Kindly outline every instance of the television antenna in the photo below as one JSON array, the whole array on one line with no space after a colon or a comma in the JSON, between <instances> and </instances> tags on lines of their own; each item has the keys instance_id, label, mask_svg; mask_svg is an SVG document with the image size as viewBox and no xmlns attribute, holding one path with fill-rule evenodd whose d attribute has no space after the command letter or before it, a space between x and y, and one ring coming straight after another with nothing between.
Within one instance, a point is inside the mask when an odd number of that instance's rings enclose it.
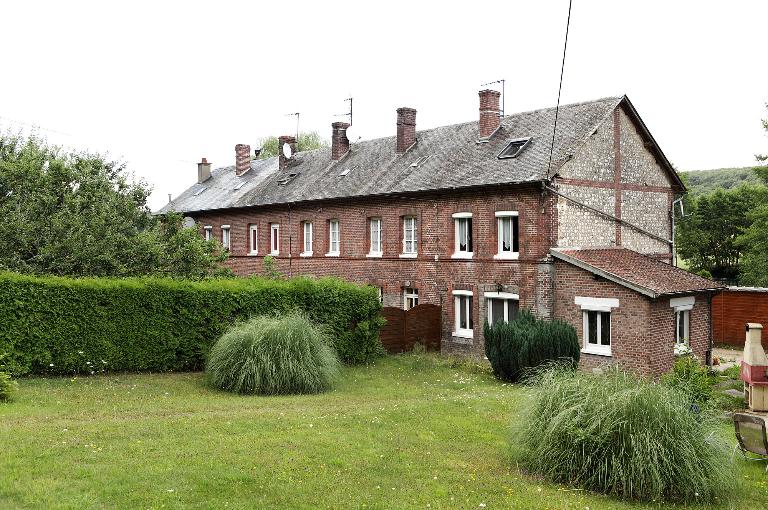
<instances>
[{"instance_id":1,"label":"television antenna","mask_svg":"<svg viewBox=\"0 0 768 510\"><path fill-rule=\"evenodd\" d=\"M296 142L298 146L299 134L299 130L300 112L294 112L296 113L291 113L284 115L287 116L295 116L296 118Z\"/></svg>"},{"instance_id":2,"label":"television antenna","mask_svg":"<svg viewBox=\"0 0 768 510\"><path fill-rule=\"evenodd\" d=\"M483 84L480 86L483 87L497 84L501 84L502 91L502 102L500 116L502 119L505 115L505 79L500 79L495 81L494 81Z\"/></svg>"}]
</instances>

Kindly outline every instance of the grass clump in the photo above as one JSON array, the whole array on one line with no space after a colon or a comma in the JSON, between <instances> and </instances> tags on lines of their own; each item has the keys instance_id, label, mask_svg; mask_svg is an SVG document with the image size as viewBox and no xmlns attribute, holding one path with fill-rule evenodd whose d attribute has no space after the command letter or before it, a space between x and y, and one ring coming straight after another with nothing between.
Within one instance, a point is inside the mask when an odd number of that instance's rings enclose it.
<instances>
[{"instance_id":1,"label":"grass clump","mask_svg":"<svg viewBox=\"0 0 768 510\"><path fill-rule=\"evenodd\" d=\"M601 375L578 373L556 368L540 372L530 406L520 427L516 430L515 439L521 446L521 460L528 470L556 482L569 484L622 498L647 501L706 502L725 495L734 487L735 479L729 449L715 439L716 420L704 413L692 413L688 395L615 369Z\"/></svg>"},{"instance_id":2,"label":"grass clump","mask_svg":"<svg viewBox=\"0 0 768 510\"><path fill-rule=\"evenodd\" d=\"M219 389L244 394L260 394L264 395L318 393L329 389L337 379L340 369L340 362L325 332L301 313L294 312L279 316L267 316L257 317L233 327L218 340L212 349L207 363L206 370L210 384Z\"/></svg>"}]
</instances>

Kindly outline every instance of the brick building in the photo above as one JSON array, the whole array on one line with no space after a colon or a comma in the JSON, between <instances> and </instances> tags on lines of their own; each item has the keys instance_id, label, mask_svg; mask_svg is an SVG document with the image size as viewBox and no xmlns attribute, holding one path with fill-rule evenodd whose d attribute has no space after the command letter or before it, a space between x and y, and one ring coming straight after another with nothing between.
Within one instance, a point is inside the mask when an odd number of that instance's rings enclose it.
<instances>
[{"instance_id":1,"label":"brick building","mask_svg":"<svg viewBox=\"0 0 768 510\"><path fill-rule=\"evenodd\" d=\"M648 373L658 373L672 366L674 341L685 341L704 358L710 346L710 298L717 285L672 266L672 203L686 189L626 96L560 106L556 141L551 148L554 107L500 117L498 91L482 90L478 121L416 132L416 109L397 109L396 136L352 143L346 138L347 123L333 122L331 147L298 153L294 136L280 136L280 157L252 160L250 146L237 144L234 166L215 169L204 159L198 165L198 181L159 212L178 211L193 219L204 236L219 239L230 251L229 265L240 276L262 271L264 255L272 255L284 274L332 275L378 287L385 306L410 307L423 302L442 306L442 350L483 353L482 323L513 318L519 308L529 309L542 318L563 317L576 327L584 349L584 367L615 361Z\"/></svg>"}]
</instances>

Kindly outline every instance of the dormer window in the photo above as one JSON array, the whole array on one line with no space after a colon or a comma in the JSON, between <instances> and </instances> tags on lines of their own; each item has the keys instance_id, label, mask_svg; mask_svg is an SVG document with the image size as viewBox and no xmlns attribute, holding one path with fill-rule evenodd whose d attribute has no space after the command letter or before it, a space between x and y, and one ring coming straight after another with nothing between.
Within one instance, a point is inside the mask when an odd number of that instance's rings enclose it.
<instances>
[{"instance_id":1,"label":"dormer window","mask_svg":"<svg viewBox=\"0 0 768 510\"><path fill-rule=\"evenodd\" d=\"M517 157L530 142L531 138L522 138L510 140L503 150L497 155L498 159L507 159Z\"/></svg>"}]
</instances>

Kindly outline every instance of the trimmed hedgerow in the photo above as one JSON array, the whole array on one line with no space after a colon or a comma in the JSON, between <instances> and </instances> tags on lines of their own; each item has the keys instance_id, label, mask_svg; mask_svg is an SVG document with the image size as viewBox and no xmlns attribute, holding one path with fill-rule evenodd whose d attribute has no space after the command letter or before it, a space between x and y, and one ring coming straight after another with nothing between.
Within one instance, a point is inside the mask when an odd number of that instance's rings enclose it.
<instances>
[{"instance_id":1,"label":"trimmed hedgerow","mask_svg":"<svg viewBox=\"0 0 768 510\"><path fill-rule=\"evenodd\" d=\"M573 367L577 366L580 356L580 350L576 330L564 321L556 320L550 321L538 320L529 311L521 310L515 320L508 322L498 322L491 327L487 322L484 326L485 351L495 376L501 380L515 382L525 375L527 371L549 361L560 360L570 360Z\"/></svg>"},{"instance_id":2,"label":"trimmed hedgerow","mask_svg":"<svg viewBox=\"0 0 768 510\"><path fill-rule=\"evenodd\" d=\"M275 394L298 394L317 393L328 390L338 377L341 364L323 329L312 323L303 313L292 312L284 315L254 317L246 322L235 325L218 340L211 350L206 366L208 381L216 388L237 393L270 395Z\"/></svg>"},{"instance_id":3,"label":"trimmed hedgerow","mask_svg":"<svg viewBox=\"0 0 768 510\"><path fill-rule=\"evenodd\" d=\"M356 285L332 278L275 280L257 278L213 280L198 282L165 279L76 279L26 276L13 273L0 273L0 351L9 354L5 362L11 373L18 375L30 373L59 375L100 371L162 371L202 369L211 346L237 319L298 309L305 312L311 320L327 328L333 346L342 360L349 363L366 363L383 351L377 335L381 325L380 304L375 289Z\"/></svg>"}]
</instances>

